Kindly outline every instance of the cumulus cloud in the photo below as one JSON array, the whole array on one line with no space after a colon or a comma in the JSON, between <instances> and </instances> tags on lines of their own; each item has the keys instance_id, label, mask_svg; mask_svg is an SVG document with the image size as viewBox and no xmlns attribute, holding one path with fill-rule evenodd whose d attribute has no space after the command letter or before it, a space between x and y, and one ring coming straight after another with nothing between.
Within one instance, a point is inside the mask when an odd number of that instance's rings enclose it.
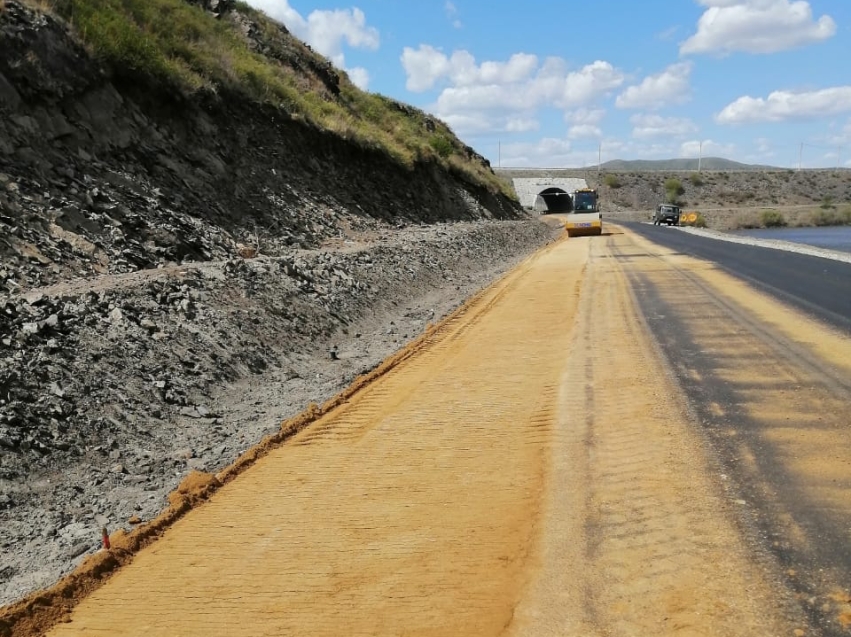
<instances>
[{"instance_id":1,"label":"cumulus cloud","mask_svg":"<svg viewBox=\"0 0 851 637\"><path fill-rule=\"evenodd\" d=\"M570 127L568 131L568 138L572 139L593 138L601 138L603 134L600 127L590 124L579 124Z\"/></svg>"},{"instance_id":2,"label":"cumulus cloud","mask_svg":"<svg viewBox=\"0 0 851 637\"><path fill-rule=\"evenodd\" d=\"M598 109L581 108L573 111L566 111L564 115L565 121L571 124L578 125L595 125L601 122L605 115L605 110Z\"/></svg>"},{"instance_id":3,"label":"cumulus cloud","mask_svg":"<svg viewBox=\"0 0 851 637\"><path fill-rule=\"evenodd\" d=\"M349 75L353 83L365 89L369 81L368 71L360 67L346 68L343 50L344 44L356 49L377 50L380 44L380 38L378 30L367 25L364 12L358 8L329 10L314 10L306 18L290 6L287 0L249 0L252 5L283 24L298 37L305 41L321 54L329 58L337 67L346 71Z\"/></svg>"},{"instance_id":4,"label":"cumulus cloud","mask_svg":"<svg viewBox=\"0 0 851 637\"><path fill-rule=\"evenodd\" d=\"M418 93L440 88L434 108L436 114L462 133L480 131L484 126L489 130L509 130L495 127L513 122L512 132L518 130L516 121L531 123L538 108L582 109L623 84L624 74L607 62L598 60L573 70L564 59L550 56L542 61L535 55L518 53L503 61L484 61L480 63L467 50L458 50L449 55L430 45L421 45L417 48L406 47L401 54L401 63L406 73L408 90ZM576 125L595 123L576 121ZM477 120L489 120L489 125Z\"/></svg>"},{"instance_id":5,"label":"cumulus cloud","mask_svg":"<svg viewBox=\"0 0 851 637\"><path fill-rule=\"evenodd\" d=\"M680 153L680 157L697 157L702 154L703 157L712 156L719 156L729 158L736 155L737 150L735 144L729 144L719 143L708 139L701 141L699 140L687 141L681 144Z\"/></svg>"},{"instance_id":6,"label":"cumulus cloud","mask_svg":"<svg viewBox=\"0 0 851 637\"><path fill-rule=\"evenodd\" d=\"M758 54L772 53L827 40L836 33L836 22L826 14L815 21L810 3L803 0L699 0L700 4L707 8L699 20L696 33L681 43L680 54L720 53L743 52Z\"/></svg>"},{"instance_id":7,"label":"cumulus cloud","mask_svg":"<svg viewBox=\"0 0 851 637\"><path fill-rule=\"evenodd\" d=\"M616 98L616 107L626 109L644 109L655 110L669 105L682 104L691 98L690 79L692 68L691 62L681 62L670 66L660 73L646 77L640 84L629 87Z\"/></svg>"},{"instance_id":8,"label":"cumulus cloud","mask_svg":"<svg viewBox=\"0 0 851 637\"><path fill-rule=\"evenodd\" d=\"M439 80L446 79L455 87L479 87L483 85L501 85L518 83L528 79L538 67L538 58L534 55L522 53L513 54L506 62L487 61L478 66L473 55L464 50L455 51L450 57L430 45L421 45L418 49L404 48L401 59L407 78L406 87L412 92L422 92L433 88Z\"/></svg>"},{"instance_id":9,"label":"cumulus cloud","mask_svg":"<svg viewBox=\"0 0 851 637\"><path fill-rule=\"evenodd\" d=\"M565 112L564 117L565 121L571 125L568 131L568 139L574 139L593 138L598 139L603 136L603 132L599 125L605 116L605 110L599 109L580 108L580 109Z\"/></svg>"},{"instance_id":10,"label":"cumulus cloud","mask_svg":"<svg viewBox=\"0 0 851 637\"><path fill-rule=\"evenodd\" d=\"M757 98L749 96L743 96L726 106L715 118L719 124L735 124L759 122L779 122L794 119L811 119L851 112L851 86L840 86L820 90L805 92L777 91L770 93L767 98Z\"/></svg>"},{"instance_id":11,"label":"cumulus cloud","mask_svg":"<svg viewBox=\"0 0 851 637\"><path fill-rule=\"evenodd\" d=\"M639 139L647 139L663 137L683 137L697 132L698 128L696 124L688 118L664 117L654 114L636 114L629 119L633 127L632 136Z\"/></svg>"}]
</instances>

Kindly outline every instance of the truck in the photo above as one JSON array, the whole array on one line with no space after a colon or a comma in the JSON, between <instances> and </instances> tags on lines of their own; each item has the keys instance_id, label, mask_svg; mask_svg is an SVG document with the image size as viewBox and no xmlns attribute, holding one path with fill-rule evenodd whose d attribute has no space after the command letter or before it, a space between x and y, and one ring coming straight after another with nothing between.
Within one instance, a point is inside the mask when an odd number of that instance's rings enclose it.
<instances>
[{"instance_id":1,"label":"truck","mask_svg":"<svg viewBox=\"0 0 851 637\"><path fill-rule=\"evenodd\" d=\"M669 226L674 225L676 226L680 224L681 209L678 206L670 204L659 204L653 214L652 219L654 225L668 224Z\"/></svg>"},{"instance_id":2,"label":"truck","mask_svg":"<svg viewBox=\"0 0 851 637\"><path fill-rule=\"evenodd\" d=\"M598 236L602 234L602 214L599 208L599 198L597 189L585 188L575 190L572 196L572 210L566 215L565 228L569 237L584 235L594 235Z\"/></svg>"}]
</instances>

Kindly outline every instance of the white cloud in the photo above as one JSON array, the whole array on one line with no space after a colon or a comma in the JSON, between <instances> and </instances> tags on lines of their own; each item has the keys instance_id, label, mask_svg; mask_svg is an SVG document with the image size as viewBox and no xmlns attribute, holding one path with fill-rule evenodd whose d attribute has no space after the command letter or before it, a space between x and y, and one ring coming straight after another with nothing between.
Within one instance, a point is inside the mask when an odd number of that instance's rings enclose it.
<instances>
[{"instance_id":1,"label":"white cloud","mask_svg":"<svg viewBox=\"0 0 851 637\"><path fill-rule=\"evenodd\" d=\"M433 88L439 80L445 79L457 87L475 87L483 85L500 85L520 82L529 78L538 66L538 58L534 55L520 53L512 55L507 62L497 62L487 61L478 66L473 55L464 50L456 51L450 56L429 45L422 45L417 49L404 47L401 60L407 76L406 88L414 92L422 92Z\"/></svg>"},{"instance_id":2,"label":"white cloud","mask_svg":"<svg viewBox=\"0 0 851 637\"><path fill-rule=\"evenodd\" d=\"M574 139L593 138L597 139L602 138L603 134L602 130L599 125L605 116L605 110L599 109L582 108L572 111L565 111L564 118L567 123L571 125L568 131L568 139Z\"/></svg>"},{"instance_id":3,"label":"white cloud","mask_svg":"<svg viewBox=\"0 0 851 637\"><path fill-rule=\"evenodd\" d=\"M605 110L601 109L595 109L581 108L574 111L565 111L564 118L566 122L575 125L596 125L601 122L605 115Z\"/></svg>"},{"instance_id":4,"label":"white cloud","mask_svg":"<svg viewBox=\"0 0 851 637\"><path fill-rule=\"evenodd\" d=\"M602 131L598 126L590 124L578 124L569 128L568 132L568 136L570 139L593 138L602 138Z\"/></svg>"},{"instance_id":5,"label":"white cloud","mask_svg":"<svg viewBox=\"0 0 851 637\"><path fill-rule=\"evenodd\" d=\"M717 143L710 139L702 140L702 149L700 140L688 141L681 144L680 149L680 157L697 157L702 154L703 157L712 156L718 156L728 158L735 156L737 150L734 144Z\"/></svg>"},{"instance_id":6,"label":"white cloud","mask_svg":"<svg viewBox=\"0 0 851 637\"><path fill-rule=\"evenodd\" d=\"M380 38L378 30L367 25L364 12L358 8L329 10L314 10L305 18L288 4L288 0L249 0L252 5L283 24L298 37L305 41L321 54L327 57L339 68L347 71L353 83L365 89L369 81L369 73L361 67L346 69L343 48L344 44L356 49L377 50L380 44Z\"/></svg>"},{"instance_id":7,"label":"white cloud","mask_svg":"<svg viewBox=\"0 0 851 637\"><path fill-rule=\"evenodd\" d=\"M370 77L368 71L360 66L347 69L347 72L352 83L364 90L368 88Z\"/></svg>"},{"instance_id":8,"label":"white cloud","mask_svg":"<svg viewBox=\"0 0 851 637\"><path fill-rule=\"evenodd\" d=\"M759 54L772 53L826 40L836 34L836 23L826 14L815 21L809 1L798 0L698 0L707 9L698 21L697 32L680 45L680 54L688 54L718 52L727 53L738 51Z\"/></svg>"},{"instance_id":9,"label":"white cloud","mask_svg":"<svg viewBox=\"0 0 851 637\"><path fill-rule=\"evenodd\" d=\"M445 4L445 10L447 17L450 21L454 28L458 29L462 28L463 24L458 17L459 12L455 4L449 0L447 0Z\"/></svg>"},{"instance_id":10,"label":"white cloud","mask_svg":"<svg viewBox=\"0 0 851 637\"><path fill-rule=\"evenodd\" d=\"M617 97L616 104L617 108L632 109L649 109L653 110L674 104L682 104L690 99L691 93L689 82L692 66L691 62L681 62L670 66L660 73L646 77L639 85L630 86Z\"/></svg>"},{"instance_id":11,"label":"white cloud","mask_svg":"<svg viewBox=\"0 0 851 637\"><path fill-rule=\"evenodd\" d=\"M665 117L653 114L636 114L629 119L633 127L632 136L641 139L648 139L660 137L681 137L695 133L698 129L697 125L691 120L687 118Z\"/></svg>"},{"instance_id":12,"label":"white cloud","mask_svg":"<svg viewBox=\"0 0 851 637\"><path fill-rule=\"evenodd\" d=\"M522 167L527 166L543 167L548 166L565 166L572 160L572 146L570 140L553 138L544 138L536 142L502 144L502 164L506 166Z\"/></svg>"},{"instance_id":13,"label":"white cloud","mask_svg":"<svg viewBox=\"0 0 851 637\"><path fill-rule=\"evenodd\" d=\"M603 95L621 86L625 79L625 75L607 62L598 60L584 67L578 71L569 73L565 78L562 95L557 98L556 105L565 106L575 106L586 104Z\"/></svg>"},{"instance_id":14,"label":"white cloud","mask_svg":"<svg viewBox=\"0 0 851 637\"><path fill-rule=\"evenodd\" d=\"M458 50L449 55L429 45L421 45L416 49L405 47L400 60L406 73L408 91L422 92L441 87L433 109L435 113L462 134L487 130L519 130L518 120L525 123L522 130L529 130L528 123L534 120L537 110L543 107L572 109L581 114L583 108L622 85L624 74L607 62L598 60L572 71L562 58L551 57L541 61L534 55L519 52L504 61L486 61L478 63L472 54L464 50ZM590 121L577 121L573 124L595 124Z\"/></svg>"},{"instance_id":15,"label":"white cloud","mask_svg":"<svg viewBox=\"0 0 851 637\"><path fill-rule=\"evenodd\" d=\"M749 96L743 96L726 106L715 118L719 124L735 124L757 122L778 122L793 119L810 119L851 112L851 86L841 86L807 92L775 91L766 98L756 98Z\"/></svg>"},{"instance_id":16,"label":"white cloud","mask_svg":"<svg viewBox=\"0 0 851 637\"><path fill-rule=\"evenodd\" d=\"M449 73L450 66L448 58L440 51L429 45L421 45L417 50L408 47L404 48L401 58L402 65L407 75L406 88L413 92L423 92L432 88L439 79Z\"/></svg>"},{"instance_id":17,"label":"white cloud","mask_svg":"<svg viewBox=\"0 0 851 637\"><path fill-rule=\"evenodd\" d=\"M504 127L500 127L509 132L526 132L536 130L538 130L540 125L537 119L531 118L512 117L507 119Z\"/></svg>"}]
</instances>

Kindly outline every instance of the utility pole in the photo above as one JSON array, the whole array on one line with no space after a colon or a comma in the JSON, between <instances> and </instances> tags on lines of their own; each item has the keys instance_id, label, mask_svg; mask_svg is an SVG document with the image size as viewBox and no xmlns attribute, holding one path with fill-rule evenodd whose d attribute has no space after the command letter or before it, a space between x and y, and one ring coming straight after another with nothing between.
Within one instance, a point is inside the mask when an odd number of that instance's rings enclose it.
<instances>
[{"instance_id":1,"label":"utility pole","mask_svg":"<svg viewBox=\"0 0 851 637\"><path fill-rule=\"evenodd\" d=\"M802 169L802 159L804 143L802 141L800 144L799 151L798 171L799 173Z\"/></svg>"},{"instance_id":2,"label":"utility pole","mask_svg":"<svg viewBox=\"0 0 851 637\"><path fill-rule=\"evenodd\" d=\"M701 172L702 162L702 143L703 145L702 139L699 143L699 156L698 167L697 172L700 173Z\"/></svg>"},{"instance_id":3,"label":"utility pole","mask_svg":"<svg viewBox=\"0 0 851 637\"><path fill-rule=\"evenodd\" d=\"M498 167L501 168L501 140L499 140L498 143Z\"/></svg>"},{"instance_id":4,"label":"utility pole","mask_svg":"<svg viewBox=\"0 0 851 637\"><path fill-rule=\"evenodd\" d=\"M602 146L602 142L599 143L598 152L598 172L597 170L598 177L598 181L600 176L601 168Z\"/></svg>"}]
</instances>

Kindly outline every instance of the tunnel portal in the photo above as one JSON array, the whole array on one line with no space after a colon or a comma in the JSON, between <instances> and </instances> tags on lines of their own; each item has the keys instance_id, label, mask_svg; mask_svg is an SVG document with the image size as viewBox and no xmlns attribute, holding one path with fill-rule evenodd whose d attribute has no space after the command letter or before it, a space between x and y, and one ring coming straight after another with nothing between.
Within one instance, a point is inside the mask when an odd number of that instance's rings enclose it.
<instances>
[{"instance_id":1,"label":"tunnel portal","mask_svg":"<svg viewBox=\"0 0 851 637\"><path fill-rule=\"evenodd\" d=\"M552 187L544 190L538 193L535 204L535 209L541 211L543 214L571 212L573 206L571 197L568 192L560 188Z\"/></svg>"}]
</instances>

